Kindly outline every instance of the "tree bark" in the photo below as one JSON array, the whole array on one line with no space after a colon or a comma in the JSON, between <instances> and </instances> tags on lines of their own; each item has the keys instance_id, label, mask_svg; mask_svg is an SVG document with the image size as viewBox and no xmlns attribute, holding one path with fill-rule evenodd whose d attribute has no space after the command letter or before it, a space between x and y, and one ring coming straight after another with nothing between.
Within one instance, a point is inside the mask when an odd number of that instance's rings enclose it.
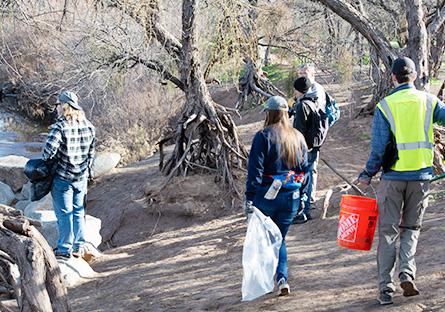
<instances>
[{"instance_id":1,"label":"tree bark","mask_svg":"<svg viewBox=\"0 0 445 312\"><path fill-rule=\"evenodd\" d=\"M247 102L249 96L254 95L259 95L259 100L263 98L267 98L277 94L281 96L285 97L284 93L274 86L264 77L260 74L261 72L255 65L253 60L250 58L245 58L245 69L243 74L239 80L239 93L235 107L237 109L244 109Z\"/></svg>"},{"instance_id":2,"label":"tree bark","mask_svg":"<svg viewBox=\"0 0 445 312\"><path fill-rule=\"evenodd\" d=\"M62 282L59 267L51 249L41 234L15 209L0 204L0 249L9 255L12 261L18 266L20 274L20 293L16 293L19 306L21 311L45 312L50 311L70 311L66 289Z\"/></svg>"},{"instance_id":3,"label":"tree bark","mask_svg":"<svg viewBox=\"0 0 445 312\"><path fill-rule=\"evenodd\" d=\"M154 61L147 63L139 62L155 70L163 72L165 78L173 82L185 92L186 100L176 129L160 141L160 170L168 176L159 190L161 191L174 175L186 175L188 171L197 168L206 168L213 172L217 172L216 180L226 183L232 191L240 195L235 185L232 171L233 167L244 167L247 155L244 145L240 142L234 121L227 109L213 102L206 85L196 46L196 35L195 22L197 6L197 0L183 0L182 5L182 40L180 41L167 31L159 22L159 9L158 0L150 0L147 9L147 14L142 15L133 7L117 0L104 1L107 6L116 8L133 18L145 31L148 36L154 38L176 62L181 76L179 80L164 69L161 63ZM176 144L168 160L164 163L163 144L172 141Z\"/></svg>"},{"instance_id":4,"label":"tree bark","mask_svg":"<svg viewBox=\"0 0 445 312\"><path fill-rule=\"evenodd\" d=\"M433 35L437 33L445 22L445 1L442 1L438 7L437 8L435 13L434 14L432 19L428 21L427 30L429 35Z\"/></svg>"},{"instance_id":5,"label":"tree bark","mask_svg":"<svg viewBox=\"0 0 445 312\"><path fill-rule=\"evenodd\" d=\"M213 102L208 91L200 65L195 45L196 37L195 21L196 15L196 0L184 0L182 8L182 29L181 78L186 96L186 103L182 112L182 116L175 132L172 137L175 141L175 148L169 160L162 167L162 171L169 175L167 181L175 174L185 174L189 168L204 167L218 170L218 179L228 184L231 190L240 195L235 186L232 171L233 166L243 167L247 156L244 146L240 143L235 124L232 118L225 108Z\"/></svg>"},{"instance_id":6,"label":"tree bark","mask_svg":"<svg viewBox=\"0 0 445 312\"><path fill-rule=\"evenodd\" d=\"M408 22L408 29L407 54L415 62L418 76L415 82L416 87L421 90L428 88L429 77L428 64L428 48L429 46L427 29L424 20L424 14L422 4L422 0L405 0L406 12L406 18Z\"/></svg>"},{"instance_id":7,"label":"tree bark","mask_svg":"<svg viewBox=\"0 0 445 312\"><path fill-rule=\"evenodd\" d=\"M436 79L439 75L439 71L441 67L444 53L445 51L445 40L444 25L442 25L440 29L436 34L432 35L434 37L429 39L431 43L430 48L430 77L435 77Z\"/></svg>"}]
</instances>

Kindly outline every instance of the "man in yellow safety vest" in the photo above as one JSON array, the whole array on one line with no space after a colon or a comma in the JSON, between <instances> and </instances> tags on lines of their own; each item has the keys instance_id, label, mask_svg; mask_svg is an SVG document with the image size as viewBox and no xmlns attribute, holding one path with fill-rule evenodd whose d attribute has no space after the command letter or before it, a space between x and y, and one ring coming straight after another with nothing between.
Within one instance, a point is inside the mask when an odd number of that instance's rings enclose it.
<instances>
[{"instance_id":1,"label":"man in yellow safety vest","mask_svg":"<svg viewBox=\"0 0 445 312\"><path fill-rule=\"evenodd\" d=\"M395 291L394 278L397 252L396 247L396 240L400 235L399 262L399 273L400 285L403 290L403 295L408 297L418 295L419 291L414 282L416 275L415 255L423 216L428 203L427 193L429 189L429 181L432 177L434 139L433 134L433 122L445 123L445 105L435 96L426 92L417 90L413 84L417 76L415 65L411 59L404 57L395 60L392 67L392 78L395 88L390 94L379 102L375 111L372 128L371 152L366 167L360 174L357 182L362 185L369 185L372 178L382 167L383 171L377 195L379 210L379 240L377 252L377 261L379 285L378 302L383 305L393 303L393 295Z\"/></svg>"}]
</instances>

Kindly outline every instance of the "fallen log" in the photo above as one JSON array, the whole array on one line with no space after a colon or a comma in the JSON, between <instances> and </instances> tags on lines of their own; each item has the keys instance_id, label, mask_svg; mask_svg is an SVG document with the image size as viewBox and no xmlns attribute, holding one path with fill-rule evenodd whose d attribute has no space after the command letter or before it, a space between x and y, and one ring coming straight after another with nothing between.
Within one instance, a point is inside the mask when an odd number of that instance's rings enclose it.
<instances>
[{"instance_id":1,"label":"fallen log","mask_svg":"<svg viewBox=\"0 0 445 312\"><path fill-rule=\"evenodd\" d=\"M19 282L15 285L10 285L14 288L17 302L20 311L44 312L56 311L59 312L71 311L68 301L66 289L62 281L60 270L54 255L50 247L44 238L26 218L21 215L21 212L4 205L0 205L0 245L3 273L9 262L17 265L20 275ZM11 280L11 276L5 279Z\"/></svg>"}]
</instances>

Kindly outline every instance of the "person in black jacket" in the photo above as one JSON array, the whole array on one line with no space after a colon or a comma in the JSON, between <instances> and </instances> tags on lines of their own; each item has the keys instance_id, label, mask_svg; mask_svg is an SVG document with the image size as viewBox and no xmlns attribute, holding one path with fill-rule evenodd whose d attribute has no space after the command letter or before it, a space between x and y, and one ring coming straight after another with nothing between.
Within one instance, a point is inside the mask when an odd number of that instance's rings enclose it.
<instances>
[{"instance_id":1,"label":"person in black jacket","mask_svg":"<svg viewBox=\"0 0 445 312\"><path fill-rule=\"evenodd\" d=\"M294 223L300 224L312 219L310 212L312 187L312 177L314 166L319 154L319 150L325 139L329 128L325 105L320 103L315 95L308 92L311 87L311 81L306 77L300 77L294 81L294 86L296 98L293 111L294 117L294 121L293 126L302 133L306 141L307 146L309 150L308 155L308 171L302 193L305 194L302 200L302 212L295 218Z\"/></svg>"}]
</instances>

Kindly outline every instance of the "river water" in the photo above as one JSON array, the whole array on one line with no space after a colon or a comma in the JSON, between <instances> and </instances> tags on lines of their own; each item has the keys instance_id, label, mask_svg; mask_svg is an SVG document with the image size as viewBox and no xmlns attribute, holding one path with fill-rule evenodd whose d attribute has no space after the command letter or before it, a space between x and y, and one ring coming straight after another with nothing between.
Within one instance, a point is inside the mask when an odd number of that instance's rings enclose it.
<instances>
[{"instance_id":1,"label":"river water","mask_svg":"<svg viewBox=\"0 0 445 312\"><path fill-rule=\"evenodd\" d=\"M5 112L0 109L0 157L8 155L15 155L24 156L28 158L33 158L40 157L43 146L46 136L46 129L13 114Z\"/></svg>"}]
</instances>

